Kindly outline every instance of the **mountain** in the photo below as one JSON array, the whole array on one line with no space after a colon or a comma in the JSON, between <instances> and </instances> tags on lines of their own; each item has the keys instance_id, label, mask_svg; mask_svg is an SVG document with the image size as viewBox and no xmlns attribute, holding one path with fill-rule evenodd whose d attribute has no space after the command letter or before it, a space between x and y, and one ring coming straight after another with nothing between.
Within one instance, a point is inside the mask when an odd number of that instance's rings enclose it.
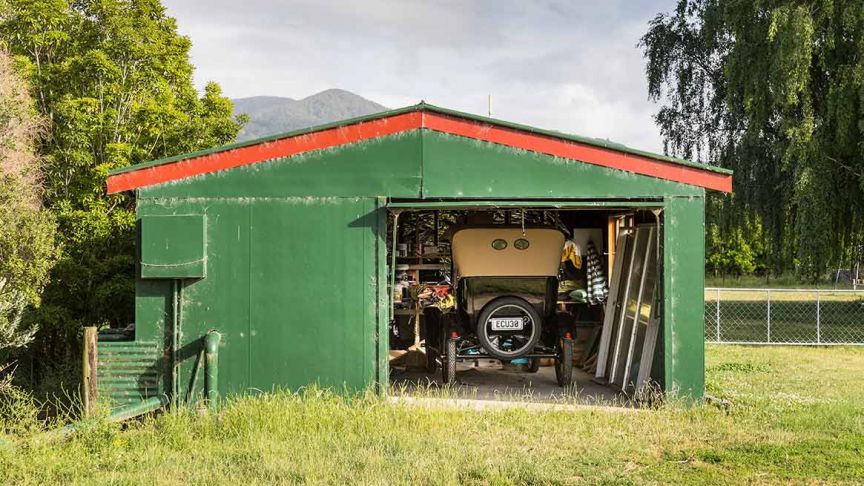
<instances>
[{"instance_id":1,"label":"mountain","mask_svg":"<svg viewBox=\"0 0 864 486\"><path fill-rule=\"evenodd\" d=\"M299 100L285 97L262 96L234 99L234 114L245 113L249 115L249 121L238 136L238 142L332 122L387 110L384 106L347 91L338 89L330 89Z\"/></svg>"}]
</instances>

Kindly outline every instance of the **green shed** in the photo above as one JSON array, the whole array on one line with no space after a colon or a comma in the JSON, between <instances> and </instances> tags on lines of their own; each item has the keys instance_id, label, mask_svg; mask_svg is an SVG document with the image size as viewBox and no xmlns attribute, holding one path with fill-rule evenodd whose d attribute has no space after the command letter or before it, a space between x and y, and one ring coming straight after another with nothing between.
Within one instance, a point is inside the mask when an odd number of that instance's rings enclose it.
<instances>
[{"instance_id":1,"label":"green shed","mask_svg":"<svg viewBox=\"0 0 864 486\"><path fill-rule=\"evenodd\" d=\"M732 172L633 149L602 140L581 138L421 104L415 106L123 168L109 174L108 192L136 191L139 246L134 333L100 333L97 381L101 395L121 403L164 394L177 403L201 397L204 389L205 334L218 330L218 393L233 394L317 384L350 389L387 388L393 304L395 214L441 211L540 211L584 211L603 229L610 277L621 279L611 264L614 217L630 213L632 224L656 222L653 247L658 259L655 315L659 324L654 376L666 391L699 398L704 392L703 300L704 284L704 189L730 192Z\"/></svg>"}]
</instances>

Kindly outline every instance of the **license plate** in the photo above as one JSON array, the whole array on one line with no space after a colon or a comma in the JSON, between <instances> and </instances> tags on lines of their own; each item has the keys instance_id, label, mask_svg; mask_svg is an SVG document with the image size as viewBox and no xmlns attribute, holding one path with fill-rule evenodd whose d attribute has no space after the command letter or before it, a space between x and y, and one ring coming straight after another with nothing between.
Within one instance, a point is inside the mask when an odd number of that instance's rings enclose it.
<instances>
[{"instance_id":1,"label":"license plate","mask_svg":"<svg viewBox=\"0 0 864 486\"><path fill-rule=\"evenodd\" d=\"M490 321L492 331L504 331L523 330L524 326L523 320L520 318L491 318Z\"/></svg>"}]
</instances>

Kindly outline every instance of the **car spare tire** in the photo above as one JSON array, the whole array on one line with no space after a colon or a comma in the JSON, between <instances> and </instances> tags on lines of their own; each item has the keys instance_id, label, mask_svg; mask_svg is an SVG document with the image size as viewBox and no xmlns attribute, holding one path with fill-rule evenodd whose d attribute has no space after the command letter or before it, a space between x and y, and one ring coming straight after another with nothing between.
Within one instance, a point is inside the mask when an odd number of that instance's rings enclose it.
<instances>
[{"instance_id":1,"label":"car spare tire","mask_svg":"<svg viewBox=\"0 0 864 486\"><path fill-rule=\"evenodd\" d=\"M488 303L482 310L477 320L476 333L480 344L487 353L497 358L510 360L524 356L532 352L540 338L542 325L541 318L534 307L526 301L518 297L507 296L498 298Z\"/></svg>"}]
</instances>

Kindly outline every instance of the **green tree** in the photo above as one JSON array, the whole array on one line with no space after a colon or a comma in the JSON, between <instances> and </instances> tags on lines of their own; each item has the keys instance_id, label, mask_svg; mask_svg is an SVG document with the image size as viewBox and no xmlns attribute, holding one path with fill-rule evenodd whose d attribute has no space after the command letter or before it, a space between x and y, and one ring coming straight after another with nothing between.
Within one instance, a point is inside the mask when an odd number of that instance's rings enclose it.
<instances>
[{"instance_id":1,"label":"green tree","mask_svg":"<svg viewBox=\"0 0 864 486\"><path fill-rule=\"evenodd\" d=\"M56 214L63 251L45 293L40 311L31 317L42 324L38 336L41 363L74 361L82 325L126 326L134 322L134 202L132 194L105 195L105 181L110 169L233 141L242 124L231 116L232 105L211 82L200 95L192 83L193 68L189 59L190 40L177 32L176 24L157 0L6 0L0 9L0 36L29 78L36 107L48 121L48 129L38 145L45 160L45 204Z\"/></svg>"},{"instance_id":2,"label":"green tree","mask_svg":"<svg viewBox=\"0 0 864 486\"><path fill-rule=\"evenodd\" d=\"M751 213L746 216L742 235L752 252L753 272L759 275L769 276L769 271L768 256L766 252L765 238L761 221L758 215Z\"/></svg>"},{"instance_id":3,"label":"green tree","mask_svg":"<svg viewBox=\"0 0 864 486\"><path fill-rule=\"evenodd\" d=\"M736 228L724 240L720 234L716 225L709 225L708 238L708 254L706 258L706 269L715 275L732 276L737 277L753 273L757 266L757 257L750 244L745 237L741 228Z\"/></svg>"},{"instance_id":4,"label":"green tree","mask_svg":"<svg viewBox=\"0 0 864 486\"><path fill-rule=\"evenodd\" d=\"M771 0L748 1L726 0L680 0L674 12L657 15L640 43L648 60L646 69L650 97L663 103L655 117L669 152L735 170L733 196L710 196L707 219L727 235L747 226L750 215L756 215L765 231L764 252L770 272L779 273L793 269L811 279L819 278L831 266L851 263L852 249L864 240L864 144L860 144L864 130L864 2Z\"/></svg>"},{"instance_id":5,"label":"green tree","mask_svg":"<svg viewBox=\"0 0 864 486\"><path fill-rule=\"evenodd\" d=\"M41 161L35 151L35 141L42 127L29 96L26 85L13 68L9 55L0 49L0 229L0 322L0 368L5 367L5 360L10 350L24 346L31 341L35 330L33 323L26 324L22 318L26 309L39 305L41 292L48 280L48 273L56 258L55 235L55 224L51 215L41 204Z\"/></svg>"}]
</instances>

